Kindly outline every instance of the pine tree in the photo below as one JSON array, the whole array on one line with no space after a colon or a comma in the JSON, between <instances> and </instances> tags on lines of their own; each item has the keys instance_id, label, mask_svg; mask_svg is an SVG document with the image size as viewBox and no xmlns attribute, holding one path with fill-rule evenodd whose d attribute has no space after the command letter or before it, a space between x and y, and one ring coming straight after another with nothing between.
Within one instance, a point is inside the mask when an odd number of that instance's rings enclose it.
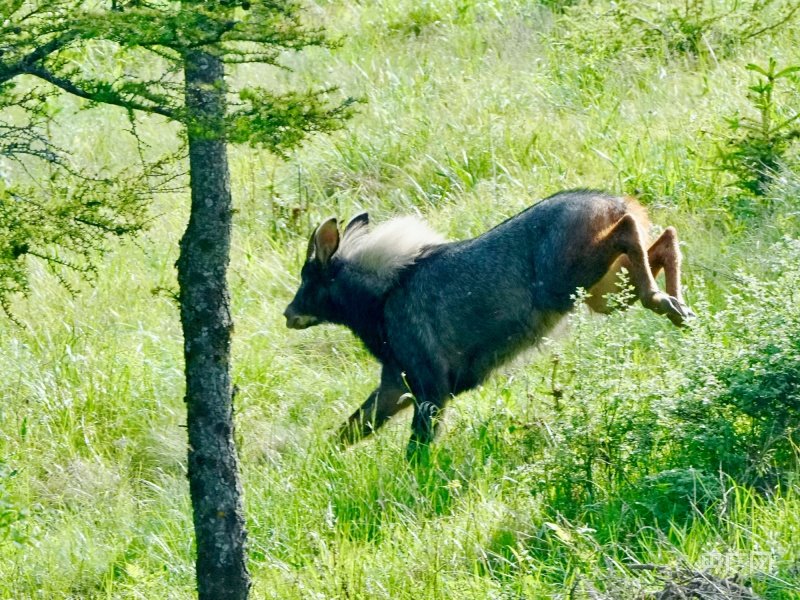
<instances>
[{"instance_id":1,"label":"pine tree","mask_svg":"<svg viewBox=\"0 0 800 600\"><path fill-rule=\"evenodd\" d=\"M133 127L139 114L150 114L182 125L189 157L190 216L177 263L181 320L183 325L189 450L188 470L197 544L197 577L200 599L246 599L250 583L246 564L244 515L233 433L233 402L230 375L230 342L232 325L226 276L229 260L232 207L227 154L228 143L248 143L282 155L311 133L334 130L350 115L350 102L328 105L326 89L278 94L257 86L230 91L228 73L244 62L279 66L280 53L328 43L321 30L305 27L299 17L302 8L292 0L220 0L207 2L147 0L84 2L77 0L0 0L0 155L26 164L45 163L49 175L45 193L0 182L0 302L7 311L9 294L27 289L25 257L33 254L57 266L91 273L95 257L109 237L134 233L143 227L148 196L169 178L162 167L177 156L132 168L127 175L103 179L71 167L66 152L49 142L45 127L55 94L66 94L85 99L87 111L98 105L112 105L126 111ZM105 77L80 67L81 55L99 49L124 66L121 76ZM59 181L77 179L80 193L71 193L68 199L59 197ZM1 117L13 108L17 115L15 124Z\"/></svg>"}]
</instances>

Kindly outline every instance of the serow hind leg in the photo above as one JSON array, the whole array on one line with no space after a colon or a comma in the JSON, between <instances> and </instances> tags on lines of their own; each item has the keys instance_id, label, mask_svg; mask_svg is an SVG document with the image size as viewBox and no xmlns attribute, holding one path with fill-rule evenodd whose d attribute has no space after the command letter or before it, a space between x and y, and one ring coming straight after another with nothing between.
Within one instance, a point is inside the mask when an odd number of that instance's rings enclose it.
<instances>
[{"instance_id":1,"label":"serow hind leg","mask_svg":"<svg viewBox=\"0 0 800 600\"><path fill-rule=\"evenodd\" d=\"M654 278L663 268L665 276L665 283L666 293L677 301L680 308L684 314L681 322L675 324L680 325L688 318L696 318L695 313L685 304L681 290L681 268L682 256L679 246L676 228L670 226L666 228L662 234L648 249L648 259Z\"/></svg>"},{"instance_id":2,"label":"serow hind leg","mask_svg":"<svg viewBox=\"0 0 800 600\"><path fill-rule=\"evenodd\" d=\"M665 273L665 284L667 294L677 299L679 303L684 304L681 291L681 262L682 258L675 228L669 226L656 241L648 248L647 255L650 271L655 279L663 269ZM612 312L613 308L605 296L622 291L619 285L619 273L623 269L631 273L631 262L627 255L623 254L616 259L612 266L600 281L589 289L590 295L585 302L593 311L605 314ZM634 296L628 299L631 303L638 298ZM689 316L694 318L694 314L689 310Z\"/></svg>"},{"instance_id":3,"label":"serow hind leg","mask_svg":"<svg viewBox=\"0 0 800 600\"><path fill-rule=\"evenodd\" d=\"M681 291L681 267L682 257L678 243L677 232L674 227L668 227L656 241L648 248L648 258L654 278L663 268L665 275L665 286L667 294L676 298L679 302L684 303Z\"/></svg>"},{"instance_id":4,"label":"serow hind leg","mask_svg":"<svg viewBox=\"0 0 800 600\"><path fill-rule=\"evenodd\" d=\"M680 291L680 254L674 229L670 228L652 245L649 251L645 252L642 234L634 217L628 214L621 218L606 236L598 244L624 254L619 263L619 267L625 266L630 274L631 280L639 299L645 307L657 313L667 316L675 325L680 326L695 314L683 303ZM667 293L659 291L654 276L662 267L665 271L667 282ZM651 256L653 263L652 268L650 262Z\"/></svg>"}]
</instances>

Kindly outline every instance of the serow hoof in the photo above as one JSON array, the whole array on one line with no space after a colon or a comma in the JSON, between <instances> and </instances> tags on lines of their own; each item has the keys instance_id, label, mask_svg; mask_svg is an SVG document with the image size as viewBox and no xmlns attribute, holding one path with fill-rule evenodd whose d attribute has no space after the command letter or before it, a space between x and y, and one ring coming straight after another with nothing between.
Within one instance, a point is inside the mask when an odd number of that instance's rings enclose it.
<instances>
[{"instance_id":1,"label":"serow hoof","mask_svg":"<svg viewBox=\"0 0 800 600\"><path fill-rule=\"evenodd\" d=\"M653 307L655 311L666 315L674 325L681 327L686 326L687 321L697 318L695 313L686 305L674 297L664 294L660 294L654 299L657 306Z\"/></svg>"}]
</instances>

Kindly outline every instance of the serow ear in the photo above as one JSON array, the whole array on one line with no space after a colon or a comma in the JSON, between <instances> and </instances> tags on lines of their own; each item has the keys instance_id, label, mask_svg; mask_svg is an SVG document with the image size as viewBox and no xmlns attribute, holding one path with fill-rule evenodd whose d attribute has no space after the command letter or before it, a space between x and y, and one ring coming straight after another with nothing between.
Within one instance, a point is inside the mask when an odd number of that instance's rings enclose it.
<instances>
[{"instance_id":1,"label":"serow ear","mask_svg":"<svg viewBox=\"0 0 800 600\"><path fill-rule=\"evenodd\" d=\"M366 227L369 223L369 216L367 212L362 212L351 219L345 228L344 235L346 235L354 229L358 227Z\"/></svg>"},{"instance_id":2,"label":"serow ear","mask_svg":"<svg viewBox=\"0 0 800 600\"><path fill-rule=\"evenodd\" d=\"M314 257L323 265L327 264L338 248L340 239L336 218L330 218L321 224L314 233L313 239Z\"/></svg>"},{"instance_id":3,"label":"serow ear","mask_svg":"<svg viewBox=\"0 0 800 600\"><path fill-rule=\"evenodd\" d=\"M313 255L314 255L315 249L316 230L314 230L311 235L308 242L306 258L307 261L312 259Z\"/></svg>"}]
</instances>

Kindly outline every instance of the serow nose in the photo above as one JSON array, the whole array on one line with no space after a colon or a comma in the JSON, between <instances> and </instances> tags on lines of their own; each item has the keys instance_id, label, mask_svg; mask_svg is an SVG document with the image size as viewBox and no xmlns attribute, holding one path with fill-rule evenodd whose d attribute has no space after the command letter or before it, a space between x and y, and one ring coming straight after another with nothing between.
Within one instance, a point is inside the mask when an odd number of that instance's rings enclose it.
<instances>
[{"instance_id":1,"label":"serow nose","mask_svg":"<svg viewBox=\"0 0 800 600\"><path fill-rule=\"evenodd\" d=\"M304 315L295 310L290 304L284 312L287 327L293 329L303 329L308 327L314 322L313 318Z\"/></svg>"}]
</instances>

